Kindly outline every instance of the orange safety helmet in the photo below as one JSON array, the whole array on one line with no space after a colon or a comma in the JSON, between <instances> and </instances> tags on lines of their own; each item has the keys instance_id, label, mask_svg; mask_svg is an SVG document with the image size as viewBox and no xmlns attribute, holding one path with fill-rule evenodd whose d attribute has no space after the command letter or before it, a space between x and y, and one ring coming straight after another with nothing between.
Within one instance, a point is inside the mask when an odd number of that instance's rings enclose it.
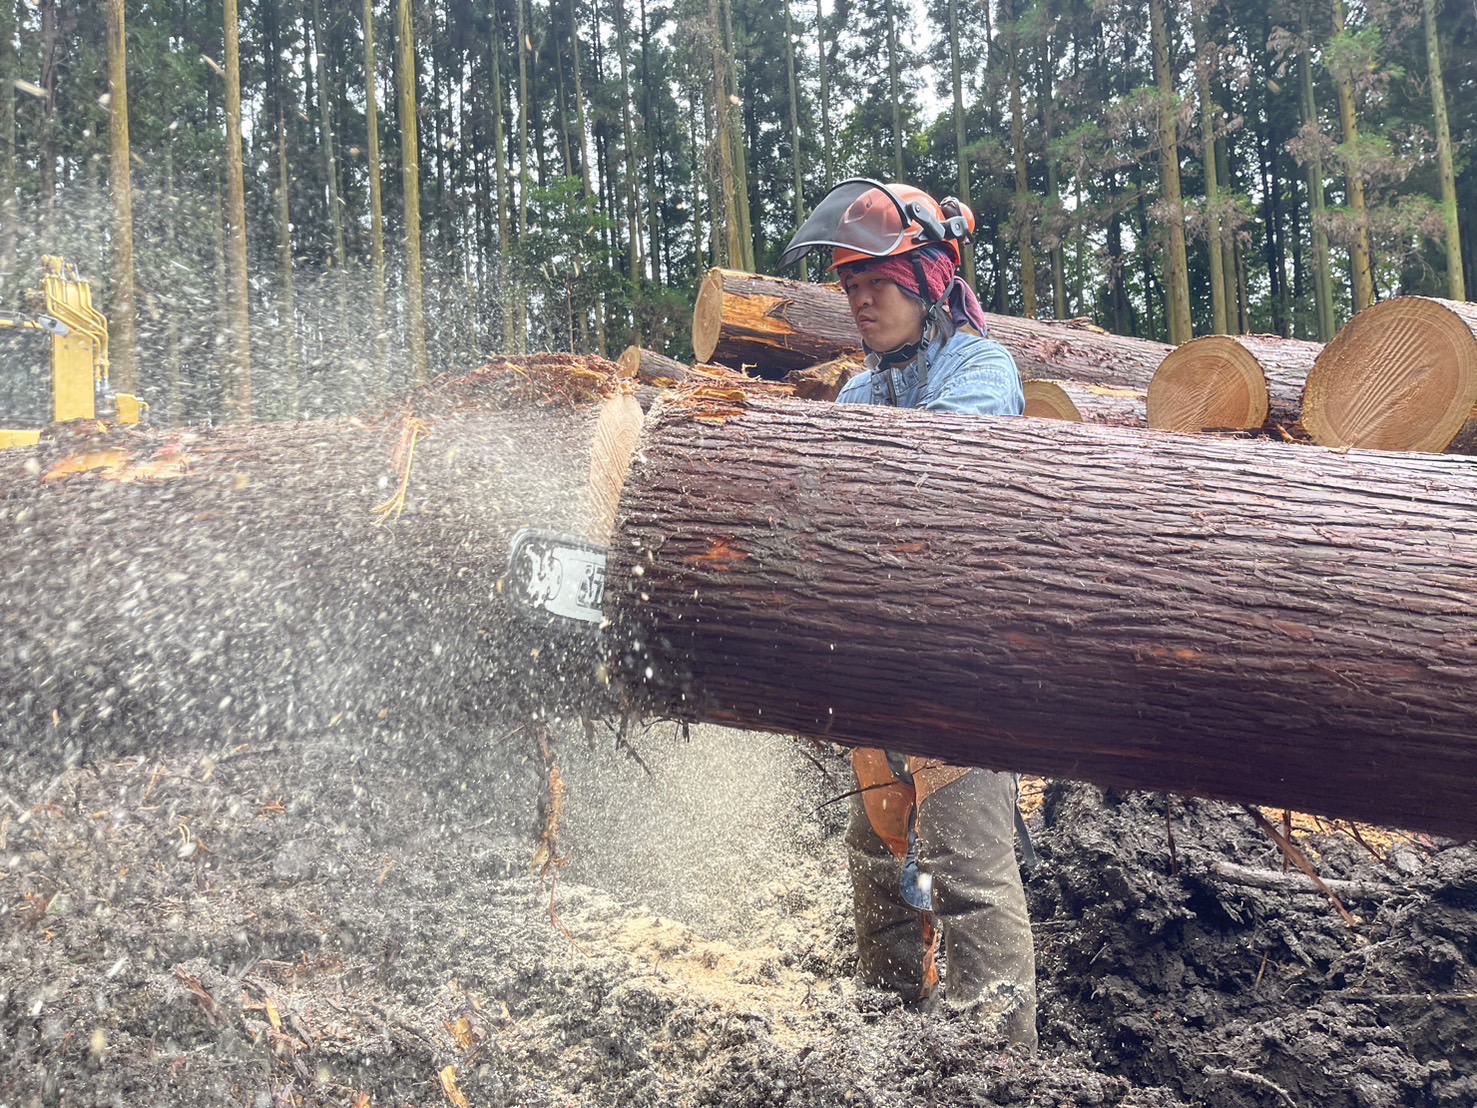
<instances>
[{"instance_id":1,"label":"orange safety helmet","mask_svg":"<svg viewBox=\"0 0 1477 1108\"><path fill-rule=\"evenodd\" d=\"M941 203L919 188L901 183L885 184L864 177L845 180L831 190L795 235L778 261L781 268L794 264L814 250L825 246L833 249L830 270L849 263L904 254L938 241L948 246L958 265L961 259L959 242L971 238L975 229L975 216L970 208L951 196Z\"/></svg>"}]
</instances>

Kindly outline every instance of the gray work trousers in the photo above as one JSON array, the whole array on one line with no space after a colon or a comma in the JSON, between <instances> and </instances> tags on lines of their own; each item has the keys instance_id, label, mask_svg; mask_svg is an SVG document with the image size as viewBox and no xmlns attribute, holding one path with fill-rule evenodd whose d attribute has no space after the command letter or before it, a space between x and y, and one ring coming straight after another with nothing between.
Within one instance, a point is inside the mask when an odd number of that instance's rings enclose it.
<instances>
[{"instance_id":1,"label":"gray work trousers","mask_svg":"<svg viewBox=\"0 0 1477 1108\"><path fill-rule=\"evenodd\" d=\"M920 807L917 825L920 867L932 876L934 918L943 938L942 986L929 1003L950 1012L966 1012L999 1030L1004 1038L1034 1051L1037 1045L1034 947L1014 844L1014 819L1017 785L1014 775L975 769L928 796ZM853 888L860 980L866 986L897 992L911 999L919 998L924 954L920 912L903 901L898 884L902 864L874 832L859 796L853 796L847 841Z\"/></svg>"}]
</instances>

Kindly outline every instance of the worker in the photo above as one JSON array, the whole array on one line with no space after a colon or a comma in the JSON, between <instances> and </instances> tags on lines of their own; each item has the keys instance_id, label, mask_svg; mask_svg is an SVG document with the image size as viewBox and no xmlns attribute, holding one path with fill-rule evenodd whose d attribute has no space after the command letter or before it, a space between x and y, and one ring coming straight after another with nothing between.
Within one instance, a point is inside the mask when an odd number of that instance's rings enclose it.
<instances>
[{"instance_id":1,"label":"worker","mask_svg":"<svg viewBox=\"0 0 1477 1108\"><path fill-rule=\"evenodd\" d=\"M860 982L953 1013L965 1013L1010 1042L1034 1051L1037 1045L1034 949L1014 840L1018 817L1016 776L873 749L856 749L852 759L857 780L847 838L853 893ZM1017 416L1025 409L1019 373L1009 352L988 337L984 314L971 288L956 275L961 245L974 231L974 213L953 198L940 203L915 187L856 178L835 186L795 235L779 262L792 265L815 249L829 249L866 353L866 368L843 387L837 401L966 414ZM927 676L900 672L890 676L902 690Z\"/></svg>"}]
</instances>

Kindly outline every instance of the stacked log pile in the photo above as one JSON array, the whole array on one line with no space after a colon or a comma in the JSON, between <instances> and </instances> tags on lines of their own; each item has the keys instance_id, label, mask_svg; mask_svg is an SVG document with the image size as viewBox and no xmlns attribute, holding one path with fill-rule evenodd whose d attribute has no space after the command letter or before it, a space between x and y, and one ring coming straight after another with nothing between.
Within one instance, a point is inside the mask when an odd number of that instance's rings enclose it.
<instances>
[{"instance_id":1,"label":"stacked log pile","mask_svg":"<svg viewBox=\"0 0 1477 1108\"><path fill-rule=\"evenodd\" d=\"M1301 430L1301 401L1304 384L1323 345L1264 335L1233 336L1211 335L1188 341L1172 351L1156 370L1147 392L1147 417L1150 428L1182 432L1230 431L1270 434L1289 440L1307 437Z\"/></svg>"},{"instance_id":2,"label":"stacked log pile","mask_svg":"<svg viewBox=\"0 0 1477 1108\"><path fill-rule=\"evenodd\" d=\"M1163 360L1148 389L1148 421L1151 428L1167 430L1251 432L1342 449L1352 447L1397 451L1477 453L1477 305L1418 297L1402 297L1371 306L1345 325L1326 346L1269 336L1207 336L1182 345Z\"/></svg>"},{"instance_id":3,"label":"stacked log pile","mask_svg":"<svg viewBox=\"0 0 1477 1108\"><path fill-rule=\"evenodd\" d=\"M859 340L844 295L837 285L811 283L715 268L709 271L700 286L693 318L693 348L698 359L749 369L761 377L774 377L834 358L860 359ZM1170 345L1113 335L1082 320L1046 322L986 313L990 334L1012 352L1023 377L1073 381L1083 385L1145 390Z\"/></svg>"}]
</instances>

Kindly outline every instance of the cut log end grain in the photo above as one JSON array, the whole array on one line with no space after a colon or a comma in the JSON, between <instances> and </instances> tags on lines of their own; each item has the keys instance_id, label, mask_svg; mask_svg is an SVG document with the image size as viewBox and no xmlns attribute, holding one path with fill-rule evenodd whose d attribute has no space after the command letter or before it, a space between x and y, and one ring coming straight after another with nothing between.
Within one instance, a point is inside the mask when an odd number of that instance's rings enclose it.
<instances>
[{"instance_id":1,"label":"cut log end grain","mask_svg":"<svg viewBox=\"0 0 1477 1108\"><path fill-rule=\"evenodd\" d=\"M1470 453L1477 448L1474 420L1477 388L1477 305L1419 297L1404 297L1374 305L1353 318L1322 351L1308 377L1303 400L1303 422L1310 436L1320 445L1391 450Z\"/></svg>"},{"instance_id":2,"label":"cut log end grain","mask_svg":"<svg viewBox=\"0 0 1477 1108\"><path fill-rule=\"evenodd\" d=\"M1227 336L1210 335L1182 344L1165 357L1152 379L1147 392L1147 424L1153 429L1193 433L1214 430L1253 431L1262 429L1268 419L1269 397L1265 374L1256 357L1242 344Z\"/></svg>"},{"instance_id":3,"label":"cut log end grain","mask_svg":"<svg viewBox=\"0 0 1477 1108\"><path fill-rule=\"evenodd\" d=\"M633 378L644 384L664 384L679 383L687 379L689 367L677 360L633 344L624 350L617 362L623 377Z\"/></svg>"},{"instance_id":4,"label":"cut log end grain","mask_svg":"<svg viewBox=\"0 0 1477 1108\"><path fill-rule=\"evenodd\" d=\"M1145 394L1141 390L1108 386L1069 380L1039 378L1022 381L1026 416L1127 427L1145 427Z\"/></svg>"},{"instance_id":5,"label":"cut log end grain","mask_svg":"<svg viewBox=\"0 0 1477 1108\"><path fill-rule=\"evenodd\" d=\"M1063 387L1053 381L1041 380L1027 380L1022 382L1025 401L1024 415L1028 417L1063 420L1073 422L1082 422L1082 415Z\"/></svg>"},{"instance_id":6,"label":"cut log end grain","mask_svg":"<svg viewBox=\"0 0 1477 1108\"><path fill-rule=\"evenodd\" d=\"M700 284L694 307L692 334L694 354L698 361L707 362L711 360L721 335L724 294L723 285L723 274L720 269L714 268L708 271Z\"/></svg>"},{"instance_id":7,"label":"cut log end grain","mask_svg":"<svg viewBox=\"0 0 1477 1108\"><path fill-rule=\"evenodd\" d=\"M744 369L766 379L778 379L786 373L847 354L860 360L860 342L845 299L837 287L716 268L709 270L700 285L694 310L692 336L695 355L700 362L713 362Z\"/></svg>"}]
</instances>

